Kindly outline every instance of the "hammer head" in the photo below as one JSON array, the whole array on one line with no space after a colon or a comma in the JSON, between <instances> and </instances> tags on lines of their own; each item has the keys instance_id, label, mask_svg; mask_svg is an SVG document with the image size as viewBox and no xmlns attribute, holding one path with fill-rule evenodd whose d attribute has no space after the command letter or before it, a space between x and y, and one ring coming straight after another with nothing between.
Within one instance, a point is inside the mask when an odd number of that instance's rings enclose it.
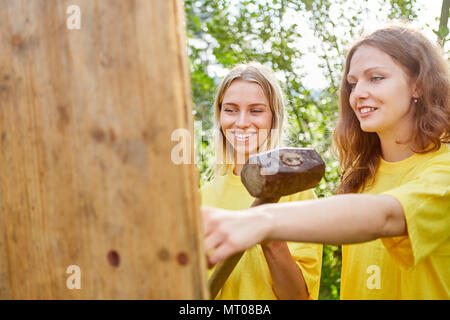
<instances>
[{"instance_id":1,"label":"hammer head","mask_svg":"<svg viewBox=\"0 0 450 320\"><path fill-rule=\"evenodd\" d=\"M274 199L276 202L280 197L292 194L315 187L323 177L325 172L325 163L315 150L307 148L282 148L250 156L243 168L241 174L241 180L249 192L252 196L261 199Z\"/></svg>"}]
</instances>

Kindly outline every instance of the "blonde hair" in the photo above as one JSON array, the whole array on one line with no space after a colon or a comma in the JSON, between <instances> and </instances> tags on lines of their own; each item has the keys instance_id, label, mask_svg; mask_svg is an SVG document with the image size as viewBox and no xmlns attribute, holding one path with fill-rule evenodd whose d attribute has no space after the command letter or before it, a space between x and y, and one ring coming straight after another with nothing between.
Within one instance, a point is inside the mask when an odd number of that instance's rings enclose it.
<instances>
[{"instance_id":1,"label":"blonde hair","mask_svg":"<svg viewBox=\"0 0 450 320\"><path fill-rule=\"evenodd\" d=\"M220 115L224 96L226 91L234 80L242 80L256 83L260 85L269 103L270 109L272 113L272 123L270 133L265 142L259 147L258 151L263 152L278 147L281 142L283 123L285 116L285 105L283 92L271 69L255 61L235 66L224 78L218 88L215 99L214 106L214 142L215 156L214 175L226 175L234 169L234 151L233 147L226 139L221 129L220 120Z\"/></svg>"}]
</instances>

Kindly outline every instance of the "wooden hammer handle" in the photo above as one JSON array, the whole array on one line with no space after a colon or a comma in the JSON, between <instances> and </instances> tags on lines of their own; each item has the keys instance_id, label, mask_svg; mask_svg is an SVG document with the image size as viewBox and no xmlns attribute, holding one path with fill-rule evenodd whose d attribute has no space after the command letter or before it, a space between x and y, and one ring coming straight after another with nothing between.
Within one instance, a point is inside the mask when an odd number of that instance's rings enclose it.
<instances>
[{"instance_id":1,"label":"wooden hammer handle","mask_svg":"<svg viewBox=\"0 0 450 320\"><path fill-rule=\"evenodd\" d=\"M233 255L224 260L216 265L215 269L208 282L210 293L211 300L214 299L234 269L237 264L240 260L245 251ZM268 203L273 203L278 202L279 199L280 198L264 199L256 198L250 207L253 207Z\"/></svg>"},{"instance_id":2,"label":"wooden hammer handle","mask_svg":"<svg viewBox=\"0 0 450 320\"><path fill-rule=\"evenodd\" d=\"M211 299L214 299L234 269L237 264L240 260L245 251L231 256L223 261L217 264L215 269L208 282L209 286L210 294Z\"/></svg>"}]
</instances>

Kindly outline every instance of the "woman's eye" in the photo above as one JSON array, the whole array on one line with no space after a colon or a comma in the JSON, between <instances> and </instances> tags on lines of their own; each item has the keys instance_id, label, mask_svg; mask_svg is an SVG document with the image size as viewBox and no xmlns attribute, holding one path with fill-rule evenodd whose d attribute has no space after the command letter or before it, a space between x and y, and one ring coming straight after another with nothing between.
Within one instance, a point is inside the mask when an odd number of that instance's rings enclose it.
<instances>
[{"instance_id":1,"label":"woman's eye","mask_svg":"<svg viewBox=\"0 0 450 320\"><path fill-rule=\"evenodd\" d=\"M356 82L352 82L352 83L349 82L348 84L351 90L352 89L353 90L356 86Z\"/></svg>"},{"instance_id":2,"label":"woman's eye","mask_svg":"<svg viewBox=\"0 0 450 320\"><path fill-rule=\"evenodd\" d=\"M254 109L250 111L253 113L259 113L264 112L262 110L258 109Z\"/></svg>"},{"instance_id":3,"label":"woman's eye","mask_svg":"<svg viewBox=\"0 0 450 320\"><path fill-rule=\"evenodd\" d=\"M224 111L225 112L230 113L234 111L234 110L229 108L225 108Z\"/></svg>"},{"instance_id":4,"label":"woman's eye","mask_svg":"<svg viewBox=\"0 0 450 320\"><path fill-rule=\"evenodd\" d=\"M373 82L376 82L381 80L385 78L384 77L376 75L374 76L372 76L371 79Z\"/></svg>"}]
</instances>

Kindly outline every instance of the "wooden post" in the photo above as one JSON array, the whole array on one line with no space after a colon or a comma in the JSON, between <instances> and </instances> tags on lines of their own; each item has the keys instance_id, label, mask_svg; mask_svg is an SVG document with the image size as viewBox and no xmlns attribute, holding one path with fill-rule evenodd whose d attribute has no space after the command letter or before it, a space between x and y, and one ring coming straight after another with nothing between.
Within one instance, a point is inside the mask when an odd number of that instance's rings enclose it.
<instances>
[{"instance_id":1,"label":"wooden post","mask_svg":"<svg viewBox=\"0 0 450 320\"><path fill-rule=\"evenodd\" d=\"M0 298L17 299L208 299L197 190L198 180L195 165L175 165L171 159L172 148L178 143L170 138L175 129L185 128L192 134L191 101L182 4L180 0L113 0L103 1L81 0L0 0L0 164Z\"/></svg>"}]
</instances>

